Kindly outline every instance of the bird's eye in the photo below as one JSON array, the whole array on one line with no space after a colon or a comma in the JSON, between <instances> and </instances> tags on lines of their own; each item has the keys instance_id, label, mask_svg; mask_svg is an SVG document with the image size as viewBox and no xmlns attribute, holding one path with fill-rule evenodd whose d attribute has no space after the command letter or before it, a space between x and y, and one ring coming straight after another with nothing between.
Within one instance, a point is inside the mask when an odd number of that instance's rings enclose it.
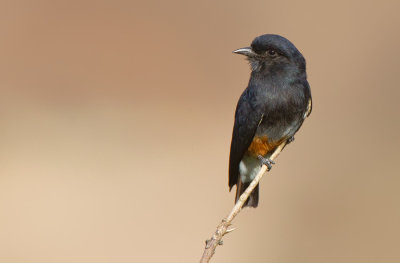
<instances>
[{"instance_id":1,"label":"bird's eye","mask_svg":"<svg viewBox=\"0 0 400 263\"><path fill-rule=\"evenodd\" d=\"M277 52L274 50L271 49L267 50L267 53L268 55L273 57L277 55Z\"/></svg>"}]
</instances>

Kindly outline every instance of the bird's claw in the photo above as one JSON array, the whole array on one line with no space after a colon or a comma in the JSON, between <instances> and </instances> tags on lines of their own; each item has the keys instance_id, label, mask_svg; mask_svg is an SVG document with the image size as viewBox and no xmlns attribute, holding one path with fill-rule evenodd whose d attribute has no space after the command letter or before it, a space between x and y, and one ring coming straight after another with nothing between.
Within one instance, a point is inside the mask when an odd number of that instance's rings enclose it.
<instances>
[{"instance_id":1,"label":"bird's claw","mask_svg":"<svg viewBox=\"0 0 400 263\"><path fill-rule=\"evenodd\" d=\"M294 136L290 136L292 137L288 138L286 143L288 144L294 141L295 139L295 137Z\"/></svg>"},{"instance_id":2,"label":"bird's claw","mask_svg":"<svg viewBox=\"0 0 400 263\"><path fill-rule=\"evenodd\" d=\"M275 162L268 158L262 157L264 156L259 155L258 158L261 162L262 164L267 166L268 167L268 171L271 170L272 166L272 164L275 164Z\"/></svg>"}]
</instances>

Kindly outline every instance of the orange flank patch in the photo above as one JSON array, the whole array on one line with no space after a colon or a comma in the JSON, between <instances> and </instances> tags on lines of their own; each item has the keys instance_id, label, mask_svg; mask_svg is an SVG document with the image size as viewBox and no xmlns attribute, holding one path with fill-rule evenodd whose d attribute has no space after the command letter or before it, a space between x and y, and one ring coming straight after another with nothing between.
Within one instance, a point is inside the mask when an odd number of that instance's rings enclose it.
<instances>
[{"instance_id":1,"label":"orange flank patch","mask_svg":"<svg viewBox=\"0 0 400 263\"><path fill-rule=\"evenodd\" d=\"M268 142L268 140L267 136L263 136L259 137L256 136L248 148L248 152L252 155L258 156L259 155L265 156L268 153L274 150L281 142L282 141L274 142Z\"/></svg>"}]
</instances>

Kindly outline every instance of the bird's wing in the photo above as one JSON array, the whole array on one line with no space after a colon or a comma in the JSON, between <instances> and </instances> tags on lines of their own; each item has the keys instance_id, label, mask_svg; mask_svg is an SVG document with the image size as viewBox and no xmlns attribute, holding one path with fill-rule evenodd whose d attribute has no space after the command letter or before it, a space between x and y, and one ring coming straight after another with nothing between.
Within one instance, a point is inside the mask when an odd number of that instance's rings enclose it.
<instances>
[{"instance_id":1,"label":"bird's wing","mask_svg":"<svg viewBox=\"0 0 400 263\"><path fill-rule=\"evenodd\" d=\"M307 81L303 84L305 88L306 97L307 96L309 98L308 101L306 112L304 116L304 120L307 117L309 117L312 111L312 101L311 90L309 85Z\"/></svg>"},{"instance_id":2,"label":"bird's wing","mask_svg":"<svg viewBox=\"0 0 400 263\"><path fill-rule=\"evenodd\" d=\"M261 113L257 112L251 107L247 92L244 92L239 100L236 110L235 115L235 121L233 131L230 153L229 168L229 184L230 190L237 182L240 162L244 154L250 145L256 132L258 125L261 123L263 115Z\"/></svg>"},{"instance_id":3,"label":"bird's wing","mask_svg":"<svg viewBox=\"0 0 400 263\"><path fill-rule=\"evenodd\" d=\"M309 98L307 107L306 111L304 115L304 119L310 116L310 115L312 111L312 100L313 99Z\"/></svg>"}]
</instances>

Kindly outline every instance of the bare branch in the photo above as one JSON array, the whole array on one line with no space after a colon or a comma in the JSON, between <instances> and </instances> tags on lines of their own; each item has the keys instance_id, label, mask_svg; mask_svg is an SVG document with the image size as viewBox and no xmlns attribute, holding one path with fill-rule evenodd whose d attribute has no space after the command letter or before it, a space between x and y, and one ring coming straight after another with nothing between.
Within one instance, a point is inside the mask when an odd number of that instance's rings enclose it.
<instances>
[{"instance_id":1,"label":"bare branch","mask_svg":"<svg viewBox=\"0 0 400 263\"><path fill-rule=\"evenodd\" d=\"M221 221L211 239L206 241L206 245L200 263L204 263L208 262L214 254L217 246L222 244L222 237L226 234L231 232L235 229L228 229L228 228L233 220L240 211L246 201L249 197L251 193L258 184L264 174L268 171L268 167L263 164L260 170L249 186L241 196L227 217ZM271 160L273 160L278 156L288 142L285 141L277 147L277 148L274 152L270 157Z\"/></svg>"}]
</instances>

